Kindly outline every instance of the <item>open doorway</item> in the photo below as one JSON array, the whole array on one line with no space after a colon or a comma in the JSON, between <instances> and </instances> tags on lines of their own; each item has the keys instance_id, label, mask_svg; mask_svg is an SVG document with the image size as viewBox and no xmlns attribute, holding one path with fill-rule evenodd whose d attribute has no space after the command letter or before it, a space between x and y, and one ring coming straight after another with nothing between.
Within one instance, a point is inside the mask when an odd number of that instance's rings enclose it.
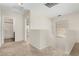
<instances>
[{"instance_id":1,"label":"open doorway","mask_svg":"<svg viewBox=\"0 0 79 59\"><path fill-rule=\"evenodd\" d=\"M15 42L15 35L13 22L13 18L7 16L5 17L4 18L4 43L13 42Z\"/></svg>"}]
</instances>

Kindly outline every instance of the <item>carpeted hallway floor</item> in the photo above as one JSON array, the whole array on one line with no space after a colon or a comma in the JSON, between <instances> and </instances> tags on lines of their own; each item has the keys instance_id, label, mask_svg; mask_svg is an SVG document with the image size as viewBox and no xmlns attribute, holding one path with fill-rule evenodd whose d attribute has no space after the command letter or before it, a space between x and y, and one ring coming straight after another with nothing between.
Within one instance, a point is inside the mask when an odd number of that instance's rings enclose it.
<instances>
[{"instance_id":1,"label":"carpeted hallway floor","mask_svg":"<svg viewBox=\"0 0 79 59\"><path fill-rule=\"evenodd\" d=\"M58 55L58 52L54 50L52 49L54 48L48 47L44 49L40 50L39 50L36 48L32 46L28 43L23 41L19 42L15 42L5 43L0 49L0 56L57 56L64 55L59 53ZM73 55L76 56L74 55L78 56L79 54L79 43L75 44L75 45L72 50L70 54L72 57ZM56 52L57 52L57 53L56 54Z\"/></svg>"}]
</instances>

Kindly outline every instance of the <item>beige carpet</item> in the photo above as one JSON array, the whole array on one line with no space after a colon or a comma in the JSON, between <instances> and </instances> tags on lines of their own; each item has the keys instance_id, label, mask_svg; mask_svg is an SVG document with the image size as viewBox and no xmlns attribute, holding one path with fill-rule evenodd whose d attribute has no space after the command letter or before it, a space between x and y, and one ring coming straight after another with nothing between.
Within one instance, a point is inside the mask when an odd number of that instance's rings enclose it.
<instances>
[{"instance_id":1,"label":"beige carpet","mask_svg":"<svg viewBox=\"0 0 79 59\"><path fill-rule=\"evenodd\" d=\"M28 43L21 41L23 42L17 42L5 43L0 49L0 55L3 56L50 56L55 55L52 48L50 47L46 48L42 50L39 50L32 46Z\"/></svg>"},{"instance_id":2,"label":"beige carpet","mask_svg":"<svg viewBox=\"0 0 79 59\"><path fill-rule=\"evenodd\" d=\"M23 41L19 42L15 42L5 43L0 49L0 56L66 56L60 52L53 50L53 48L52 47L48 47L44 49L40 50L32 46L28 43ZM79 54L79 43L75 44L75 45L72 50L70 54L72 57L72 55L76 56L74 55L78 56Z\"/></svg>"},{"instance_id":3,"label":"beige carpet","mask_svg":"<svg viewBox=\"0 0 79 59\"><path fill-rule=\"evenodd\" d=\"M70 54L72 56L79 56L79 43L76 43L73 48Z\"/></svg>"}]
</instances>

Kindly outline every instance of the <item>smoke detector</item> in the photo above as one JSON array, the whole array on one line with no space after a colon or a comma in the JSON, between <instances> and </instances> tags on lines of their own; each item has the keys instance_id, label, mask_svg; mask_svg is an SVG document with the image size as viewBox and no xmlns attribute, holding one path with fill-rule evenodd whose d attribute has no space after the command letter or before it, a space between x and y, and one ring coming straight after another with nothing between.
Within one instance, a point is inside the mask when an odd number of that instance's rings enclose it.
<instances>
[{"instance_id":1,"label":"smoke detector","mask_svg":"<svg viewBox=\"0 0 79 59\"><path fill-rule=\"evenodd\" d=\"M47 3L44 5L50 8L58 4L59 3Z\"/></svg>"}]
</instances>

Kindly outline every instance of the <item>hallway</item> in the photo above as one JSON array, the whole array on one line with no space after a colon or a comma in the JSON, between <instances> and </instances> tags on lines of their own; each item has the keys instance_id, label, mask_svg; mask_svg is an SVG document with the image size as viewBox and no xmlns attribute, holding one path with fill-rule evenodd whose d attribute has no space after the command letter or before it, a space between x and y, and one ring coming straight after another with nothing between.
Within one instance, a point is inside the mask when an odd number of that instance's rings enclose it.
<instances>
[{"instance_id":1,"label":"hallway","mask_svg":"<svg viewBox=\"0 0 79 59\"><path fill-rule=\"evenodd\" d=\"M69 54L74 55L79 55L78 50L79 52L79 47L78 49L79 43L77 46L75 43L79 42L79 35L78 37L79 33L79 4L74 4L66 3L68 4L64 3L65 4L60 3L56 4L57 5L53 7L53 4L55 4L55 3L44 3L46 4L40 3L36 3L38 4L34 3L34 4L32 3L26 4L28 3L23 3L22 5L16 4L18 3L14 4L14 3L11 4L7 3L9 4L2 3L4 4L0 4L0 25L1 23L0 28L0 55L5 56L68 56ZM46 5L50 5L52 4L52 7L51 8Z\"/></svg>"}]
</instances>

